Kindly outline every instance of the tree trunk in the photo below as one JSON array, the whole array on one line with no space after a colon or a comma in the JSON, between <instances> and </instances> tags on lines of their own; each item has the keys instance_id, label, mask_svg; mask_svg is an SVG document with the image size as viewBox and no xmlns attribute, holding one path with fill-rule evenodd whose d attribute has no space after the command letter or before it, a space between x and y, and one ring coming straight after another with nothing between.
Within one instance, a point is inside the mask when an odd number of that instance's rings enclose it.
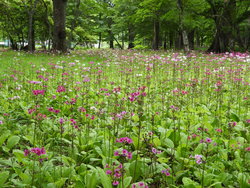
<instances>
[{"instance_id":1,"label":"tree trunk","mask_svg":"<svg viewBox=\"0 0 250 188\"><path fill-rule=\"evenodd\" d=\"M32 9L29 13L29 20L28 35L28 49L31 53L32 52L35 50L35 38L34 33L35 35L34 28L34 13Z\"/></svg>"},{"instance_id":2,"label":"tree trunk","mask_svg":"<svg viewBox=\"0 0 250 188\"><path fill-rule=\"evenodd\" d=\"M227 50L228 45L228 41L227 37L229 36L225 36L225 33L220 30L222 29L217 29L216 34L211 45L208 50L210 52L214 52L219 53L226 52Z\"/></svg>"},{"instance_id":3,"label":"tree trunk","mask_svg":"<svg viewBox=\"0 0 250 188\"><path fill-rule=\"evenodd\" d=\"M159 48L159 41L160 37L159 39L160 31L160 25L159 20L154 20L154 30L153 43L153 47L152 45L153 49L154 50L158 50Z\"/></svg>"},{"instance_id":4,"label":"tree trunk","mask_svg":"<svg viewBox=\"0 0 250 188\"><path fill-rule=\"evenodd\" d=\"M192 30L192 31L188 33L188 38L189 46L190 50L194 50L194 36L195 30Z\"/></svg>"},{"instance_id":5,"label":"tree trunk","mask_svg":"<svg viewBox=\"0 0 250 188\"><path fill-rule=\"evenodd\" d=\"M101 47L102 35L101 31L100 33L99 31L99 38L98 42L99 40L98 45L98 49L102 48Z\"/></svg>"},{"instance_id":6,"label":"tree trunk","mask_svg":"<svg viewBox=\"0 0 250 188\"><path fill-rule=\"evenodd\" d=\"M210 1L208 1L213 10L214 20L216 28L216 31L215 36L211 45L208 50L209 51L220 53L234 50L232 45L230 49L230 44L235 37L234 36L235 31L234 31L236 26L235 25L236 4L236 0L230 0L228 1L224 1L222 5L218 6L220 5L215 4ZM223 5L223 8L220 7Z\"/></svg>"},{"instance_id":7,"label":"tree trunk","mask_svg":"<svg viewBox=\"0 0 250 188\"><path fill-rule=\"evenodd\" d=\"M133 30L133 26L129 24L128 31L128 41L129 41L128 45L128 49L131 49L135 47L134 43L135 35L134 31Z\"/></svg>"},{"instance_id":8,"label":"tree trunk","mask_svg":"<svg viewBox=\"0 0 250 188\"><path fill-rule=\"evenodd\" d=\"M173 47L173 42L174 44L173 38L173 34L171 30L169 33L169 48L172 49Z\"/></svg>"},{"instance_id":9,"label":"tree trunk","mask_svg":"<svg viewBox=\"0 0 250 188\"><path fill-rule=\"evenodd\" d=\"M67 0L53 0L53 14L54 24L53 43L53 49L64 53L67 51L66 36L65 22L66 18L66 12Z\"/></svg>"},{"instance_id":10,"label":"tree trunk","mask_svg":"<svg viewBox=\"0 0 250 188\"><path fill-rule=\"evenodd\" d=\"M182 34L184 49L184 51L187 52L189 51L189 44L187 32L184 30L182 30Z\"/></svg>"},{"instance_id":11,"label":"tree trunk","mask_svg":"<svg viewBox=\"0 0 250 188\"><path fill-rule=\"evenodd\" d=\"M165 31L164 36L164 38L163 47L165 51L167 48L167 32Z\"/></svg>"}]
</instances>

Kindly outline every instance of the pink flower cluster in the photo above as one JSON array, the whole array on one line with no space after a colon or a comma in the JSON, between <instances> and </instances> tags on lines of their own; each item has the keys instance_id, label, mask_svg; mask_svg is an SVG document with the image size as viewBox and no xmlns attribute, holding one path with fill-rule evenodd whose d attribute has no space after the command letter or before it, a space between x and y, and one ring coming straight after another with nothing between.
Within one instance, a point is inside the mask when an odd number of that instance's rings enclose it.
<instances>
[{"instance_id":1,"label":"pink flower cluster","mask_svg":"<svg viewBox=\"0 0 250 188\"><path fill-rule=\"evenodd\" d=\"M231 127L235 127L237 124L237 122L230 122L227 124Z\"/></svg>"},{"instance_id":2,"label":"pink flower cluster","mask_svg":"<svg viewBox=\"0 0 250 188\"><path fill-rule=\"evenodd\" d=\"M58 109L57 110L52 107L49 107L48 109L49 111L54 113L57 114L61 111Z\"/></svg>"},{"instance_id":3,"label":"pink flower cluster","mask_svg":"<svg viewBox=\"0 0 250 188\"><path fill-rule=\"evenodd\" d=\"M171 170L167 169L165 170L160 171L167 176L170 176L170 172L169 171Z\"/></svg>"},{"instance_id":4,"label":"pink flower cluster","mask_svg":"<svg viewBox=\"0 0 250 188\"><path fill-rule=\"evenodd\" d=\"M146 183L142 182L140 182L132 184L132 188L148 188L148 185Z\"/></svg>"},{"instance_id":5,"label":"pink flower cluster","mask_svg":"<svg viewBox=\"0 0 250 188\"><path fill-rule=\"evenodd\" d=\"M33 90L33 92L32 90L33 94L37 96L38 95L44 95L45 91L46 90Z\"/></svg>"},{"instance_id":6,"label":"pink flower cluster","mask_svg":"<svg viewBox=\"0 0 250 188\"><path fill-rule=\"evenodd\" d=\"M116 138L116 142L120 143L129 144L133 143L133 140L130 138L126 137L122 137L117 139Z\"/></svg>"},{"instance_id":7,"label":"pink flower cluster","mask_svg":"<svg viewBox=\"0 0 250 188\"><path fill-rule=\"evenodd\" d=\"M120 181L119 183L119 179L123 176L123 166L122 164L116 165L116 163L113 163L112 167L111 168L108 164L104 167L107 169L106 172L107 175L110 175L113 180L113 183L111 183L115 186L119 185Z\"/></svg>"},{"instance_id":8,"label":"pink flower cluster","mask_svg":"<svg viewBox=\"0 0 250 188\"><path fill-rule=\"evenodd\" d=\"M59 85L57 88L57 92L61 93L59 92L65 92L66 90L67 89L63 86Z\"/></svg>"},{"instance_id":9,"label":"pink flower cluster","mask_svg":"<svg viewBox=\"0 0 250 188\"><path fill-rule=\"evenodd\" d=\"M31 153L33 153L37 155L38 156L40 156L47 153L46 152L43 146L42 148L41 148L33 148L29 150L27 149L24 150L24 155L27 156Z\"/></svg>"},{"instance_id":10,"label":"pink flower cluster","mask_svg":"<svg viewBox=\"0 0 250 188\"><path fill-rule=\"evenodd\" d=\"M195 159L197 164L201 164L203 162L202 157L204 156L200 155L196 155L193 157L194 156L190 156L190 157Z\"/></svg>"},{"instance_id":11,"label":"pink flower cluster","mask_svg":"<svg viewBox=\"0 0 250 188\"><path fill-rule=\"evenodd\" d=\"M128 98L131 102L135 101L140 95L145 97L146 96L146 92L141 92L143 93L139 92L134 92L133 94L132 92Z\"/></svg>"},{"instance_id":12,"label":"pink flower cluster","mask_svg":"<svg viewBox=\"0 0 250 188\"><path fill-rule=\"evenodd\" d=\"M157 148L152 147L152 152L155 154L160 154L162 151L155 149Z\"/></svg>"},{"instance_id":13,"label":"pink flower cluster","mask_svg":"<svg viewBox=\"0 0 250 188\"><path fill-rule=\"evenodd\" d=\"M124 157L128 159L132 159L132 152L128 152L126 149L122 149L122 151L115 150L117 151L114 152L114 156L120 156Z\"/></svg>"}]
</instances>

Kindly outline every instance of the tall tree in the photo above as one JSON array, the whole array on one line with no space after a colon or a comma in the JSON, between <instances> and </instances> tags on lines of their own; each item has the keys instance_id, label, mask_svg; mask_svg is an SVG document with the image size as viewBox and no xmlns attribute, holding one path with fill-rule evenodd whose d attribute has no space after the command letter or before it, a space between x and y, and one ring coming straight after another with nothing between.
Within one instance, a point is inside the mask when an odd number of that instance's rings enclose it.
<instances>
[{"instance_id":1,"label":"tall tree","mask_svg":"<svg viewBox=\"0 0 250 188\"><path fill-rule=\"evenodd\" d=\"M66 36L66 30L65 26L66 20L66 12L67 0L53 0L53 14L54 24L53 43L53 49L61 52L65 52L67 51Z\"/></svg>"}]
</instances>

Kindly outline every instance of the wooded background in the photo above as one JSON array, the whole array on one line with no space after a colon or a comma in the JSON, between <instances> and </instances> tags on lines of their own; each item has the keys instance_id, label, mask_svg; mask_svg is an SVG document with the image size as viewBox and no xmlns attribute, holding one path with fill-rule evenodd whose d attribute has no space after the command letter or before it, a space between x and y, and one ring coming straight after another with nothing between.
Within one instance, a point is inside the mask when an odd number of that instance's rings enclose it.
<instances>
[{"instance_id":1,"label":"wooded background","mask_svg":"<svg viewBox=\"0 0 250 188\"><path fill-rule=\"evenodd\" d=\"M111 48L120 48L152 49L156 50L161 49L167 49L204 50L216 52L239 51L248 51L250 44L250 0L52 0L1 0L0 5L0 39L10 41L11 48L15 50L20 49L25 49L33 52L38 43L44 49L49 50L54 49L65 53L69 49L73 49L78 46L102 48L106 43Z\"/></svg>"}]
</instances>

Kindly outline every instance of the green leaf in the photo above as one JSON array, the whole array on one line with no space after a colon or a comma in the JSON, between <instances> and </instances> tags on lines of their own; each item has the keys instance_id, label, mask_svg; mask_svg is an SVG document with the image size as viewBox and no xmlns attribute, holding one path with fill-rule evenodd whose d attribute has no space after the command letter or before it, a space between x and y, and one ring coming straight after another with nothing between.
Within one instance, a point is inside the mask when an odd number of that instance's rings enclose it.
<instances>
[{"instance_id":1,"label":"green leaf","mask_svg":"<svg viewBox=\"0 0 250 188\"><path fill-rule=\"evenodd\" d=\"M145 163L141 161L137 161L137 163L136 165L136 161L133 161L129 166L129 172L130 176L132 176L135 182L140 176L141 176L143 171L142 170L147 168L146 164Z\"/></svg>"},{"instance_id":2,"label":"green leaf","mask_svg":"<svg viewBox=\"0 0 250 188\"><path fill-rule=\"evenodd\" d=\"M132 177L126 177L124 180L124 186L125 188L129 187L130 183L131 183Z\"/></svg>"},{"instance_id":3,"label":"green leaf","mask_svg":"<svg viewBox=\"0 0 250 188\"><path fill-rule=\"evenodd\" d=\"M90 188L96 188L97 180L96 173L94 172L91 174L87 174L87 187Z\"/></svg>"},{"instance_id":4,"label":"green leaf","mask_svg":"<svg viewBox=\"0 0 250 188\"><path fill-rule=\"evenodd\" d=\"M220 122L219 122L218 118L215 118L213 122L210 124L214 127L218 127Z\"/></svg>"},{"instance_id":5,"label":"green leaf","mask_svg":"<svg viewBox=\"0 0 250 188\"><path fill-rule=\"evenodd\" d=\"M232 113L231 112L230 117L231 119L237 122L241 121L240 120L238 116L236 114Z\"/></svg>"},{"instance_id":6,"label":"green leaf","mask_svg":"<svg viewBox=\"0 0 250 188\"><path fill-rule=\"evenodd\" d=\"M9 136L7 143L7 148L11 149L12 148L19 142L20 138L20 137L15 135L10 137Z\"/></svg>"},{"instance_id":7,"label":"green leaf","mask_svg":"<svg viewBox=\"0 0 250 188\"><path fill-rule=\"evenodd\" d=\"M13 154L16 156L18 161L21 162L22 160L25 156L24 157L24 152L20 150L15 150L17 149L13 150Z\"/></svg>"},{"instance_id":8,"label":"green leaf","mask_svg":"<svg viewBox=\"0 0 250 188\"><path fill-rule=\"evenodd\" d=\"M208 187L210 188L222 188L221 182L217 182L213 183L213 184Z\"/></svg>"},{"instance_id":9,"label":"green leaf","mask_svg":"<svg viewBox=\"0 0 250 188\"><path fill-rule=\"evenodd\" d=\"M2 187L8 178L9 176L9 172L7 171L3 171L5 172L1 172L0 175L0 187Z\"/></svg>"},{"instance_id":10,"label":"green leaf","mask_svg":"<svg viewBox=\"0 0 250 188\"><path fill-rule=\"evenodd\" d=\"M55 182L56 187L62 187L65 183L68 178L63 178L59 179L59 180Z\"/></svg>"},{"instance_id":11,"label":"green leaf","mask_svg":"<svg viewBox=\"0 0 250 188\"><path fill-rule=\"evenodd\" d=\"M195 182L189 178L185 177L183 177L182 181L185 187L188 186L189 187L191 186L188 185L192 185L191 188L193 185L195 187L196 182Z\"/></svg>"},{"instance_id":12,"label":"green leaf","mask_svg":"<svg viewBox=\"0 0 250 188\"><path fill-rule=\"evenodd\" d=\"M9 130L7 131L6 131L2 133L0 134L2 134L0 138L0 147L2 145L11 133Z\"/></svg>"},{"instance_id":13,"label":"green leaf","mask_svg":"<svg viewBox=\"0 0 250 188\"><path fill-rule=\"evenodd\" d=\"M173 148L174 148L174 144L172 140L168 138L165 138L165 139L163 144L168 147Z\"/></svg>"},{"instance_id":14,"label":"green leaf","mask_svg":"<svg viewBox=\"0 0 250 188\"><path fill-rule=\"evenodd\" d=\"M104 188L112 188L112 185L111 180L108 176L104 171L104 170L98 167L97 166L98 173L101 180L101 182Z\"/></svg>"}]
</instances>

